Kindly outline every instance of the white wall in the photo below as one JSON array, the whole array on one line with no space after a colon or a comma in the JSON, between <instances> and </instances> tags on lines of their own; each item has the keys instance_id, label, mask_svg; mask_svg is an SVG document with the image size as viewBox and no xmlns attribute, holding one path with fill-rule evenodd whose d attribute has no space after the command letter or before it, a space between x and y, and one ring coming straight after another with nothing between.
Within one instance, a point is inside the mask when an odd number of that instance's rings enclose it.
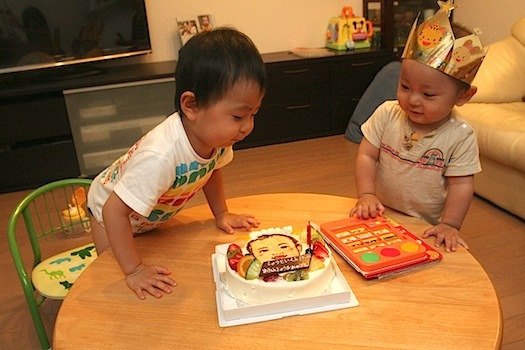
<instances>
[{"instance_id":1,"label":"white wall","mask_svg":"<svg viewBox=\"0 0 525 350\"><path fill-rule=\"evenodd\" d=\"M191 0L146 0L150 32L154 53L138 58L142 62L156 62L177 59L181 44L177 29L177 20L196 19L197 15L212 14L217 25L230 25L247 34L254 42L262 53L284 51L298 47L323 47L325 31L330 18L339 15L343 6L352 6L355 15L362 15L362 0ZM525 0L455 0L461 6L455 10L454 19L470 28L479 27L483 30L482 39L485 46L510 34L510 28L515 21L525 15Z\"/></svg>"},{"instance_id":2,"label":"white wall","mask_svg":"<svg viewBox=\"0 0 525 350\"><path fill-rule=\"evenodd\" d=\"M480 27L482 31L481 39L483 44L486 46L493 42L501 39L510 35L510 31L513 24L519 19L525 15L525 0L456 0L455 2L460 6L454 11L454 20L464 25L468 28Z\"/></svg>"},{"instance_id":3,"label":"white wall","mask_svg":"<svg viewBox=\"0 0 525 350\"><path fill-rule=\"evenodd\" d=\"M177 20L196 19L198 15L213 14L216 26L233 26L248 35L254 42L261 53L284 51L298 47L319 47L324 46L325 31L330 18L339 15L343 6L352 6L355 15L362 15L362 0L210 0L146 0L146 6L153 50L153 54L142 58L146 61L164 61L176 59L181 45L177 29Z\"/></svg>"}]
</instances>

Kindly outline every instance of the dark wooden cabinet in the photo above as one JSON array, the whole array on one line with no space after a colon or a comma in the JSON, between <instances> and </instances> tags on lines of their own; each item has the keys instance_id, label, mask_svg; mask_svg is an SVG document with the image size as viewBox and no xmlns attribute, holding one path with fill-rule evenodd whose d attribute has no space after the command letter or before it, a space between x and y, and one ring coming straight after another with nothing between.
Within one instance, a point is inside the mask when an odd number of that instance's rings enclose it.
<instances>
[{"instance_id":1,"label":"dark wooden cabinet","mask_svg":"<svg viewBox=\"0 0 525 350\"><path fill-rule=\"evenodd\" d=\"M387 63L392 60L392 56L376 50L364 50L360 51L335 52L333 56L318 58L302 58L285 52L262 55L267 65L268 79L268 88L261 109L255 119L255 130L242 142L234 146L238 149L344 133L349 119L358 101L377 72Z\"/></svg>"},{"instance_id":2,"label":"dark wooden cabinet","mask_svg":"<svg viewBox=\"0 0 525 350\"><path fill-rule=\"evenodd\" d=\"M329 80L330 68L328 64L323 64L310 60L301 60L297 61L267 64L268 83L267 92L260 110L255 119L255 127L251 134L242 142L236 146L237 149L309 138L324 134L330 130L331 124L330 117Z\"/></svg>"},{"instance_id":3,"label":"dark wooden cabinet","mask_svg":"<svg viewBox=\"0 0 525 350\"><path fill-rule=\"evenodd\" d=\"M418 13L420 14L419 19L420 23L424 18L433 14L439 7L436 0L363 0L363 10L365 18L371 21L373 25L375 34L373 39L379 42L382 49L400 56L405 44L411 27Z\"/></svg>"},{"instance_id":4,"label":"dark wooden cabinet","mask_svg":"<svg viewBox=\"0 0 525 350\"><path fill-rule=\"evenodd\" d=\"M351 115L364 92L379 70L386 64L391 61L391 56L379 55L377 56L370 56L362 58L355 58L351 60L342 60L331 63L330 83L332 125L332 129L339 133L344 133Z\"/></svg>"},{"instance_id":5,"label":"dark wooden cabinet","mask_svg":"<svg viewBox=\"0 0 525 350\"><path fill-rule=\"evenodd\" d=\"M0 130L0 192L4 192L33 187L58 179L78 176L78 165L64 101L61 92L50 92L52 93L34 94L0 99L0 122L2 126Z\"/></svg>"},{"instance_id":6,"label":"dark wooden cabinet","mask_svg":"<svg viewBox=\"0 0 525 350\"><path fill-rule=\"evenodd\" d=\"M32 188L60 179L81 176L71 127L64 97L63 90L130 82L173 76L175 62L162 62L153 64L135 65L106 68L102 65L86 74L83 65L78 73L72 69L51 69L0 75L0 193Z\"/></svg>"}]
</instances>

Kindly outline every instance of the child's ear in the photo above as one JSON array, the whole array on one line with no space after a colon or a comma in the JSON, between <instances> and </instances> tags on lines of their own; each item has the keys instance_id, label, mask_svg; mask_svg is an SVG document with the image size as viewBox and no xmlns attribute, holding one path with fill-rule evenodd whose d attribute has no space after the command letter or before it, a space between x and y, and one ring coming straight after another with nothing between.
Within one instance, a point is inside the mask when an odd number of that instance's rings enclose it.
<instances>
[{"instance_id":1,"label":"child's ear","mask_svg":"<svg viewBox=\"0 0 525 350\"><path fill-rule=\"evenodd\" d=\"M475 86L470 86L468 89L464 90L461 91L459 95L458 100L456 103L457 106L460 106L466 103L474 96L477 91L477 87Z\"/></svg>"},{"instance_id":2,"label":"child's ear","mask_svg":"<svg viewBox=\"0 0 525 350\"><path fill-rule=\"evenodd\" d=\"M190 91L186 91L181 95L180 99L180 103L181 109L183 113L188 119L193 120L196 115L197 111L197 109L196 98L194 93Z\"/></svg>"}]
</instances>

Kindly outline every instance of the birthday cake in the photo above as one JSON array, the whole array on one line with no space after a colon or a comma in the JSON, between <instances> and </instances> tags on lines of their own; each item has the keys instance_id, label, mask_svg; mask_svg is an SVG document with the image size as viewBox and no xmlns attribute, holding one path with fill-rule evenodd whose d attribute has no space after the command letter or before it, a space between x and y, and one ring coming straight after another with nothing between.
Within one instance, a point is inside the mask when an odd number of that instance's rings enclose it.
<instances>
[{"instance_id":1,"label":"birthday cake","mask_svg":"<svg viewBox=\"0 0 525 350\"><path fill-rule=\"evenodd\" d=\"M327 245L317 231L309 226L300 232L295 232L291 226L280 228L272 228L251 232L245 243L233 243L229 245L225 261L225 271L224 278L227 291L236 299L248 304L261 304L322 295L329 292L331 282L335 275L333 264L332 254Z\"/></svg>"}]
</instances>

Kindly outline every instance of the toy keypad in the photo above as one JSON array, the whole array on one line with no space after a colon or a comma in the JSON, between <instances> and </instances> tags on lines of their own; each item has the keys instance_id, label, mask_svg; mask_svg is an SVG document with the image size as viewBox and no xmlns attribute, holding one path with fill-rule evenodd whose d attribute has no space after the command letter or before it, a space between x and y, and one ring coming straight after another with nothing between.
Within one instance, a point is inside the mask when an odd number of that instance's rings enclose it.
<instances>
[{"instance_id":1,"label":"toy keypad","mask_svg":"<svg viewBox=\"0 0 525 350\"><path fill-rule=\"evenodd\" d=\"M333 244L364 271L372 271L426 258L426 249L417 238L410 234L402 227L383 217L379 217L372 219L358 219L354 217L350 217L345 219L321 225L321 230Z\"/></svg>"}]
</instances>

